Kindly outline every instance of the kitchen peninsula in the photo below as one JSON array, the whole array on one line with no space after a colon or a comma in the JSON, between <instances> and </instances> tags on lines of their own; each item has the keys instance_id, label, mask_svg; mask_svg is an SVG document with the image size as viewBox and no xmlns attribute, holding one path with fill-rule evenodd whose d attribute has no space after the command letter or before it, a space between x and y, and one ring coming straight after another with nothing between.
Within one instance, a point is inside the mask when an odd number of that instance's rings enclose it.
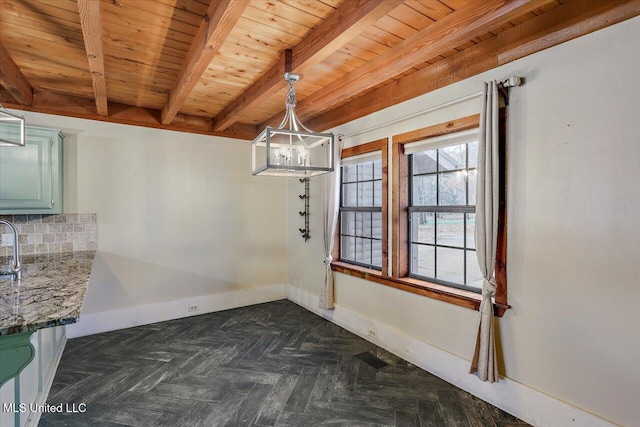
<instances>
[{"instance_id":1,"label":"kitchen peninsula","mask_svg":"<svg viewBox=\"0 0 640 427\"><path fill-rule=\"evenodd\" d=\"M64 325L77 322L80 314L93 262L95 251L71 252L23 256L23 276L21 280L14 280L12 276L0 276L0 338L14 334L34 332L39 329ZM0 256L0 265L5 264L4 260Z\"/></svg>"},{"instance_id":2,"label":"kitchen peninsula","mask_svg":"<svg viewBox=\"0 0 640 427\"><path fill-rule=\"evenodd\" d=\"M65 325L78 322L84 301L96 251L96 217L90 214L64 214L60 215L16 215L12 217L21 239L22 267L21 279L11 275L0 275L0 401L13 411L0 411L0 424L17 426L36 425L41 414L18 410L20 404L29 409L32 404L40 405L45 402L66 342ZM0 267L12 263L8 246L0 246Z\"/></svg>"}]
</instances>

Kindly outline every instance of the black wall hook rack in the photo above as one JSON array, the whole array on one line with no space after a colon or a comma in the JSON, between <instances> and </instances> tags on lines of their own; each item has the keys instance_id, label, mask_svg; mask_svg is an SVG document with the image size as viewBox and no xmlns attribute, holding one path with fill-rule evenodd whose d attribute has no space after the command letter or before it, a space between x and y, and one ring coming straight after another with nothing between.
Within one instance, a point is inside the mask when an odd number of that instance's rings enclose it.
<instances>
[{"instance_id":1,"label":"black wall hook rack","mask_svg":"<svg viewBox=\"0 0 640 427\"><path fill-rule=\"evenodd\" d=\"M309 221L309 178L302 178L298 180L304 184L304 194L299 195L299 199L304 200L304 211L299 211L300 216L304 217L304 228L300 228L298 229L306 242L310 238Z\"/></svg>"}]
</instances>

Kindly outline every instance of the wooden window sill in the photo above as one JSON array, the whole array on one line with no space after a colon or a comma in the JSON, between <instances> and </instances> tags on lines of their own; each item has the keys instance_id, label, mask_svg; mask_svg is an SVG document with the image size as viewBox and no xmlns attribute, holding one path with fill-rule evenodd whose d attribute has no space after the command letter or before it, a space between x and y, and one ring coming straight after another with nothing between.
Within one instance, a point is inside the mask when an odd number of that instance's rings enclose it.
<instances>
[{"instance_id":1,"label":"wooden window sill","mask_svg":"<svg viewBox=\"0 0 640 427\"><path fill-rule=\"evenodd\" d=\"M410 277L396 278L383 275L381 271L366 268L339 261L334 261L331 265L333 271L375 282L384 285L453 304L478 311L480 304L482 298L480 294L450 287L439 284L416 279ZM510 306L504 304L494 303L494 312L496 316L501 317Z\"/></svg>"}]
</instances>

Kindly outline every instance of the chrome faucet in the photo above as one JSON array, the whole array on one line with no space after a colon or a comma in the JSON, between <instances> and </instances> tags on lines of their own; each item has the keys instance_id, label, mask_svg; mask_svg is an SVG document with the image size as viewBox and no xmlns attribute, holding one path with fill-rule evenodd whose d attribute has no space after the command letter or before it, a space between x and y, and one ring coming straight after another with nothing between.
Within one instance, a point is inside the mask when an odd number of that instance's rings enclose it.
<instances>
[{"instance_id":1,"label":"chrome faucet","mask_svg":"<svg viewBox=\"0 0 640 427\"><path fill-rule=\"evenodd\" d=\"M0 224L4 224L10 229L13 234L13 259L9 274L13 275L16 279L21 280L21 266L19 252L19 242L18 231L14 224L8 221L0 219ZM1 271L0 274L4 274Z\"/></svg>"}]
</instances>

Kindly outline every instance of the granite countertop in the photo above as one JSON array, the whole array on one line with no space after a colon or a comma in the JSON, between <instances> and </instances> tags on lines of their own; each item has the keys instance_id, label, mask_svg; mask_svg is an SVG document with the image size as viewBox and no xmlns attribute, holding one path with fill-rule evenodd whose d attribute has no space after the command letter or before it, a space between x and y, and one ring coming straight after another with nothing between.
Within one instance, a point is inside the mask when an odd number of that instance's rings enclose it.
<instances>
[{"instance_id":1,"label":"granite countertop","mask_svg":"<svg viewBox=\"0 0 640 427\"><path fill-rule=\"evenodd\" d=\"M78 321L83 303L96 251L80 251L37 255L27 255L22 257L22 278L19 282L11 276L0 276L0 336L30 331L74 323ZM0 266L8 265L10 257L0 257Z\"/></svg>"}]
</instances>

